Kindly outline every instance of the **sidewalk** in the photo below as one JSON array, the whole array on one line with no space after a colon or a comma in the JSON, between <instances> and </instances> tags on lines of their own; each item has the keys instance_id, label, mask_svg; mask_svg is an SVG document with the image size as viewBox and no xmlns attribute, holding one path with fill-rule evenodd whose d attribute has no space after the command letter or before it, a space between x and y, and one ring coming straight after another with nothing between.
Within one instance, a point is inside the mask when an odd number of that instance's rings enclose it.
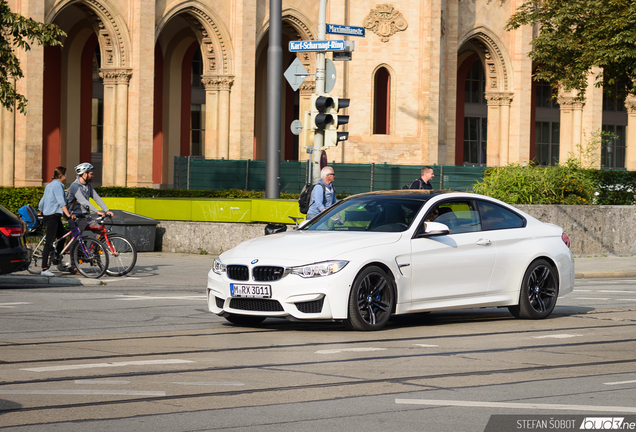
<instances>
[{"instance_id":1,"label":"sidewalk","mask_svg":"<svg viewBox=\"0 0 636 432\"><path fill-rule=\"evenodd\" d=\"M0 275L0 288L12 286L59 286L80 285L87 286L106 285L129 286L189 286L204 289L207 283L207 274L216 256L179 253L155 252L141 252L138 256L138 261L131 274L123 277L111 277L107 275L99 279L87 279L80 275L71 275L54 271L56 277L47 277L31 274L25 271L6 275ZM604 257L600 256L575 258L576 279L607 278L636 277L636 256L622 257Z\"/></svg>"}]
</instances>

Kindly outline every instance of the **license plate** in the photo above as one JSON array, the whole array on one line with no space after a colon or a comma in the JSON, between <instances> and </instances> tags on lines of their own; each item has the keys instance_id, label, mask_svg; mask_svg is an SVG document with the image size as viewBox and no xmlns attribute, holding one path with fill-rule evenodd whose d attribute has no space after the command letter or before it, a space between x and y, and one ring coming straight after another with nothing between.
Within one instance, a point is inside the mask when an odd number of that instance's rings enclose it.
<instances>
[{"instance_id":1,"label":"license plate","mask_svg":"<svg viewBox=\"0 0 636 432\"><path fill-rule=\"evenodd\" d=\"M271 298L271 285L252 285L230 284L230 290L231 296L236 297L263 298Z\"/></svg>"}]
</instances>

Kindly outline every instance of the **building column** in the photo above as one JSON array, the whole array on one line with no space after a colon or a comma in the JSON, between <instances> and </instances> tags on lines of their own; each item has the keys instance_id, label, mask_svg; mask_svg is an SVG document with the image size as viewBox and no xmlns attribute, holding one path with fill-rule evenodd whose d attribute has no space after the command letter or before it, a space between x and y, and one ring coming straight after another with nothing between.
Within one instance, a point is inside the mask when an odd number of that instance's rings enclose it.
<instances>
[{"instance_id":1,"label":"building column","mask_svg":"<svg viewBox=\"0 0 636 432\"><path fill-rule=\"evenodd\" d=\"M0 106L0 186L9 187L14 187L15 142L15 117L16 109L10 111Z\"/></svg>"},{"instance_id":2,"label":"building column","mask_svg":"<svg viewBox=\"0 0 636 432\"><path fill-rule=\"evenodd\" d=\"M103 164L102 185L107 186L127 186L128 148L127 142L128 132L128 84L132 74L131 69L102 69L99 76L103 78L104 93Z\"/></svg>"},{"instance_id":3,"label":"building column","mask_svg":"<svg viewBox=\"0 0 636 432\"><path fill-rule=\"evenodd\" d=\"M636 170L636 95L631 94L626 97L625 106L628 112L628 122L626 134L626 143L625 166L627 170L632 171Z\"/></svg>"},{"instance_id":4,"label":"building column","mask_svg":"<svg viewBox=\"0 0 636 432\"><path fill-rule=\"evenodd\" d=\"M586 102L576 99L576 95L571 91L565 91L559 96L558 101L560 108L560 142L559 161L562 163L566 162L571 155L580 153L576 150L581 146L581 142L583 134L583 109Z\"/></svg>"},{"instance_id":5,"label":"building column","mask_svg":"<svg viewBox=\"0 0 636 432\"><path fill-rule=\"evenodd\" d=\"M206 91L206 111L204 155L207 159L214 158L230 159L230 150L229 146L230 138L230 91L234 81L234 76L224 75L203 75L202 78Z\"/></svg>"},{"instance_id":6,"label":"building column","mask_svg":"<svg viewBox=\"0 0 636 432\"><path fill-rule=\"evenodd\" d=\"M515 93L505 92L486 92L485 96L488 106L487 154L487 166L503 166L509 164L509 146L510 140L509 136L510 128L510 106Z\"/></svg>"}]
</instances>

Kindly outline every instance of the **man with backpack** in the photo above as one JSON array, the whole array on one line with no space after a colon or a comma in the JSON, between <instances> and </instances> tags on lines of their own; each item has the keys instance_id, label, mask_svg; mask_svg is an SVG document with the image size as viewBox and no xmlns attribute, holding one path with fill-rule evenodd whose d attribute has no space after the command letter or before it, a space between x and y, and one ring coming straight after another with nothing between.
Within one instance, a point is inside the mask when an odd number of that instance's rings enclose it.
<instances>
[{"instance_id":1,"label":"man with backpack","mask_svg":"<svg viewBox=\"0 0 636 432\"><path fill-rule=\"evenodd\" d=\"M424 166L421 171L421 177L413 181L407 189L426 189L431 190L432 188L430 181L434 176L433 168L429 166Z\"/></svg>"},{"instance_id":2,"label":"man with backpack","mask_svg":"<svg viewBox=\"0 0 636 432\"><path fill-rule=\"evenodd\" d=\"M333 182L335 178L335 174L333 168L326 166L321 171L321 179L317 182L312 191L310 205L307 214L307 220L310 220L329 207L337 202L336 194Z\"/></svg>"}]
</instances>

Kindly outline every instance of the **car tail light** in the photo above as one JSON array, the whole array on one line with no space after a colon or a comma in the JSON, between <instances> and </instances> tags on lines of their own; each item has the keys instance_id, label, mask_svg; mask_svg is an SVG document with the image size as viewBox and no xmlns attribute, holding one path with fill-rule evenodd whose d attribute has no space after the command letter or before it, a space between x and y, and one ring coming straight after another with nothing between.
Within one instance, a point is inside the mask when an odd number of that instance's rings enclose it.
<instances>
[{"instance_id":1,"label":"car tail light","mask_svg":"<svg viewBox=\"0 0 636 432\"><path fill-rule=\"evenodd\" d=\"M570 240L566 233L562 233L562 239L564 243L565 243L568 248L570 247Z\"/></svg>"},{"instance_id":2,"label":"car tail light","mask_svg":"<svg viewBox=\"0 0 636 432\"><path fill-rule=\"evenodd\" d=\"M0 232L1 232L8 237L19 237L21 236L23 231L21 227L0 227Z\"/></svg>"}]
</instances>

